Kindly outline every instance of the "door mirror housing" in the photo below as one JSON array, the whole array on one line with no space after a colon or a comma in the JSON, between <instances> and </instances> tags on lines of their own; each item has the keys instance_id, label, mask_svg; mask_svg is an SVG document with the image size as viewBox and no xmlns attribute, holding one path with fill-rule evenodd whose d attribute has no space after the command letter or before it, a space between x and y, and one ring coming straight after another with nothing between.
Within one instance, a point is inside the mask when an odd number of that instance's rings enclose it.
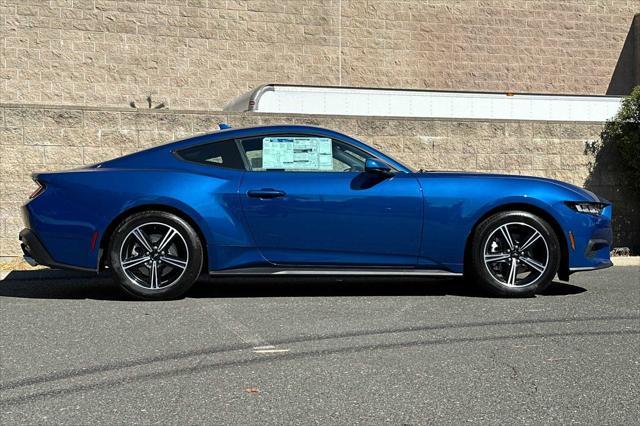
<instances>
[{"instance_id":1,"label":"door mirror housing","mask_svg":"<svg viewBox=\"0 0 640 426\"><path fill-rule=\"evenodd\" d=\"M378 173L387 174L392 173L392 168L387 163L382 160L375 158L367 158L365 164L365 172L374 173Z\"/></svg>"}]
</instances>

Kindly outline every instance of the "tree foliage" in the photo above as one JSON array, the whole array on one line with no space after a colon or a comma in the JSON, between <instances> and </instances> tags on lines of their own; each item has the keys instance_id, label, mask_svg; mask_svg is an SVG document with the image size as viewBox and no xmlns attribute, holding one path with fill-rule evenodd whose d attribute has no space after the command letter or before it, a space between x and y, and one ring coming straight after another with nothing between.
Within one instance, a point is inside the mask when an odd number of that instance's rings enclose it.
<instances>
[{"instance_id":1,"label":"tree foliage","mask_svg":"<svg viewBox=\"0 0 640 426\"><path fill-rule=\"evenodd\" d=\"M634 88L629 96L624 99L618 112L614 118L607 121L601 134L601 140L603 145L608 145L612 147L616 150L620 157L625 170L620 171L627 177L627 181L636 195L640 196L640 85Z\"/></svg>"}]
</instances>

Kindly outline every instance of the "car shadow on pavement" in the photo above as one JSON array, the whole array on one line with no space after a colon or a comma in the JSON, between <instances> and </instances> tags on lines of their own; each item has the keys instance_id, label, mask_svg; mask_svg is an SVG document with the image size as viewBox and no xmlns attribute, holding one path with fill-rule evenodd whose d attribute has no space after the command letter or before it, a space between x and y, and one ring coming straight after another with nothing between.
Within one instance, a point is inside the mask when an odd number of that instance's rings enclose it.
<instances>
[{"instance_id":1,"label":"car shadow on pavement","mask_svg":"<svg viewBox=\"0 0 640 426\"><path fill-rule=\"evenodd\" d=\"M442 278L436 279L409 277L328 277L298 276L296 277L266 277L202 278L186 293L185 298L234 298L257 297L360 297L383 296L438 296L489 297L476 286L461 279ZM109 273L96 274L46 269L30 271L12 271L0 283L0 296L20 298L53 299L84 299L130 301L135 300L117 287ZM587 291L584 287L555 281L541 296L558 296L578 294Z\"/></svg>"},{"instance_id":2,"label":"car shadow on pavement","mask_svg":"<svg viewBox=\"0 0 640 426\"><path fill-rule=\"evenodd\" d=\"M134 299L120 290L113 281L109 273L104 273L99 275L89 272L82 272L48 269L38 269L25 271L11 271L0 283L0 297L30 298L37 299L85 299L108 300L120 300L125 301Z\"/></svg>"},{"instance_id":3,"label":"car shadow on pavement","mask_svg":"<svg viewBox=\"0 0 640 426\"><path fill-rule=\"evenodd\" d=\"M186 297L199 298L277 297L356 297L379 296L452 296L490 298L481 288L460 278L449 278L383 277L374 277L247 277L231 279L200 281L187 293ZM555 281L540 296L554 296L578 294L587 291L585 288L565 283Z\"/></svg>"}]
</instances>

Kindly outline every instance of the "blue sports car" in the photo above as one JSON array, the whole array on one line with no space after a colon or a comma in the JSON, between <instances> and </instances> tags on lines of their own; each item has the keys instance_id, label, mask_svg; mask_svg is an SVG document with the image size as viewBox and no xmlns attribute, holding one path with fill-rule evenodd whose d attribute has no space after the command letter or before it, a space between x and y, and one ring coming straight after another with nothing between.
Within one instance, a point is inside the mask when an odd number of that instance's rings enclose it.
<instances>
[{"instance_id":1,"label":"blue sports car","mask_svg":"<svg viewBox=\"0 0 640 426\"><path fill-rule=\"evenodd\" d=\"M84 168L54 173L37 173L32 176L39 186L22 210L26 227L19 235L26 260L33 264L94 271L110 268L121 288L141 299L168 299L183 295L203 272L216 276L241 274L376 275L466 276L492 294L502 296L528 296L545 289L556 276L566 281L573 272L611 267L609 255L612 240L611 204L588 191L566 183L543 178L474 173L414 171L384 154L347 135L319 127L286 125L223 130L171 143Z\"/></svg>"}]
</instances>

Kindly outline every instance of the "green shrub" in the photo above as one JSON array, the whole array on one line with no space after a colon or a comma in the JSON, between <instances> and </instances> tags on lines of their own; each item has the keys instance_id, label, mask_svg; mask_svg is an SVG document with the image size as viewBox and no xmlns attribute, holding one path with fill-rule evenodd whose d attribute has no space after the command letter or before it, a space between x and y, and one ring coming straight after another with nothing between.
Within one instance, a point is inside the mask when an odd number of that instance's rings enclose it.
<instances>
[{"instance_id":1,"label":"green shrub","mask_svg":"<svg viewBox=\"0 0 640 426\"><path fill-rule=\"evenodd\" d=\"M621 158L622 164L625 169L621 171L625 176L630 188L636 195L640 197L640 85L634 88L629 96L624 99L620 109L614 118L607 121L601 134L602 145L612 146Z\"/></svg>"}]
</instances>

